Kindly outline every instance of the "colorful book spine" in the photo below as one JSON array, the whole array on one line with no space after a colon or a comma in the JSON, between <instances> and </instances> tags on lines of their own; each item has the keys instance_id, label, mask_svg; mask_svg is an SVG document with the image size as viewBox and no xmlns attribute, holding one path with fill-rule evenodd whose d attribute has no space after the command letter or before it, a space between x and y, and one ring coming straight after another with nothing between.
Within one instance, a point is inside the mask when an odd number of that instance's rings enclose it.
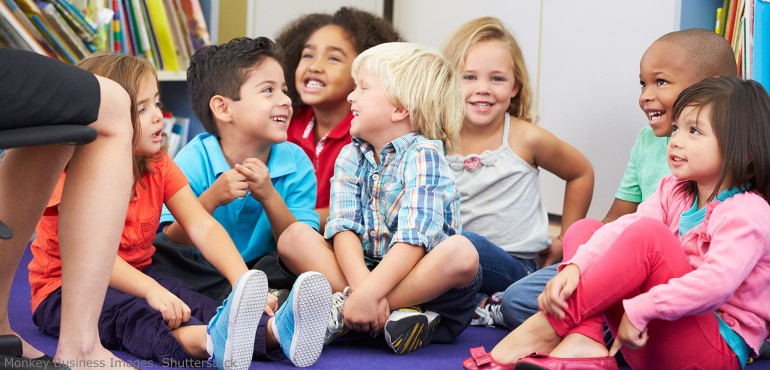
<instances>
[{"instance_id":1,"label":"colorful book spine","mask_svg":"<svg viewBox=\"0 0 770 370\"><path fill-rule=\"evenodd\" d=\"M193 49L196 50L200 48L211 44L211 40L210 36L200 3L198 0L180 0L185 17L187 21L188 34L190 35Z\"/></svg>"},{"instance_id":2,"label":"colorful book spine","mask_svg":"<svg viewBox=\"0 0 770 370\"><path fill-rule=\"evenodd\" d=\"M165 70L162 59L156 36L155 29L152 24L148 10L146 4L143 0L138 0L142 9L142 15L146 24L148 32L148 37L153 54L153 59L155 62L155 68L158 70Z\"/></svg>"},{"instance_id":3,"label":"colorful book spine","mask_svg":"<svg viewBox=\"0 0 770 370\"><path fill-rule=\"evenodd\" d=\"M69 63L74 64L78 61L71 51L68 50L62 43L52 32L42 20L38 15L33 15L29 17L33 23L41 30L48 41L55 45L58 53Z\"/></svg>"},{"instance_id":4,"label":"colorful book spine","mask_svg":"<svg viewBox=\"0 0 770 370\"><path fill-rule=\"evenodd\" d=\"M721 23L723 8L719 7L721 8L717 8L716 15L715 30L714 32L723 36L722 31L723 33Z\"/></svg>"},{"instance_id":5,"label":"colorful book spine","mask_svg":"<svg viewBox=\"0 0 770 370\"><path fill-rule=\"evenodd\" d=\"M15 18L21 25L37 42L46 52L42 54L57 58L57 54L54 46L49 43L44 36L40 33L35 25L33 25L31 21L22 9L12 0L2 0L10 11L15 15Z\"/></svg>"},{"instance_id":6,"label":"colorful book spine","mask_svg":"<svg viewBox=\"0 0 770 370\"><path fill-rule=\"evenodd\" d=\"M23 43L27 46L26 49L30 50L42 55L50 56L47 50L42 47L42 46L32 34L20 21L14 14L13 12L4 2L0 1L0 18L3 18L7 23L16 33Z\"/></svg>"},{"instance_id":7,"label":"colorful book spine","mask_svg":"<svg viewBox=\"0 0 770 370\"><path fill-rule=\"evenodd\" d=\"M43 2L39 2L39 7L48 19L48 26L52 29L75 56L79 60L86 57L90 52L78 35L72 30L59 12L52 3Z\"/></svg>"},{"instance_id":8,"label":"colorful book spine","mask_svg":"<svg viewBox=\"0 0 770 370\"><path fill-rule=\"evenodd\" d=\"M123 49L122 41L120 16L121 8L119 4L118 0L112 0L112 8L114 12L112 23L112 30L113 40L112 51L117 53L121 53Z\"/></svg>"},{"instance_id":9,"label":"colorful book spine","mask_svg":"<svg viewBox=\"0 0 770 370\"><path fill-rule=\"evenodd\" d=\"M164 5L163 0L144 0L152 23L160 52L161 59L164 66L164 70L171 71L179 71L180 67L170 25L168 16Z\"/></svg>"}]
</instances>

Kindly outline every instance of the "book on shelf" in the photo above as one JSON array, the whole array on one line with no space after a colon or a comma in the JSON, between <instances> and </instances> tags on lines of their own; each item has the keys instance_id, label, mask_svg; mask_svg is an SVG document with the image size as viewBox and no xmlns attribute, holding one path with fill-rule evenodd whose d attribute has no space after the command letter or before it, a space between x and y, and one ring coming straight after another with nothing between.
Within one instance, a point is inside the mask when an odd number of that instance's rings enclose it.
<instances>
[{"instance_id":1,"label":"book on shelf","mask_svg":"<svg viewBox=\"0 0 770 370\"><path fill-rule=\"evenodd\" d=\"M154 29L160 53L160 58L163 64L164 70L175 71L181 71L177 55L177 49L174 44L173 37L171 33L171 28L165 7L162 0L145 0L145 4L147 8L150 20Z\"/></svg>"},{"instance_id":2,"label":"book on shelf","mask_svg":"<svg viewBox=\"0 0 770 370\"><path fill-rule=\"evenodd\" d=\"M104 51L129 54L147 58L158 71L178 72L186 70L192 55L197 49L211 44L199 0L1 0L0 13L0 46L29 50L74 64L96 51Z\"/></svg>"},{"instance_id":3,"label":"book on shelf","mask_svg":"<svg viewBox=\"0 0 770 370\"><path fill-rule=\"evenodd\" d=\"M37 3L39 7L46 16L50 25L54 30L56 35L59 35L60 39L79 60L83 59L91 53L80 38L67 23L64 18L52 3L41 1Z\"/></svg>"},{"instance_id":4,"label":"book on shelf","mask_svg":"<svg viewBox=\"0 0 770 370\"><path fill-rule=\"evenodd\" d=\"M184 147L187 142L189 130L190 118L174 116L169 112L164 112L163 127L162 131L165 137L165 141L167 152L172 158Z\"/></svg>"},{"instance_id":5,"label":"book on shelf","mask_svg":"<svg viewBox=\"0 0 770 370\"><path fill-rule=\"evenodd\" d=\"M53 51L47 43L43 44L45 42L31 23L25 26L24 22L29 22L25 15L19 10L19 14L17 14L8 6L7 2L11 2L15 9L19 8L10 0L5 1L0 1L0 29L2 34L7 36L8 40L4 47L18 48L34 52L45 55L52 56Z\"/></svg>"},{"instance_id":6,"label":"book on shelf","mask_svg":"<svg viewBox=\"0 0 770 370\"><path fill-rule=\"evenodd\" d=\"M189 63L192 52L187 46L186 37L182 30L183 24L180 24L178 15L174 0L164 0L173 41L175 48L177 52L178 62L180 66L180 70L186 70L189 65Z\"/></svg>"},{"instance_id":7,"label":"book on shelf","mask_svg":"<svg viewBox=\"0 0 770 370\"><path fill-rule=\"evenodd\" d=\"M770 0L724 0L722 10L717 12L717 24L723 25L719 33L727 39L734 51L737 66L740 76L745 79L755 79L768 88L770 81L770 52L766 51L770 44L770 14L763 14L770 5ZM766 67L766 79L759 70ZM725 9L730 9L726 16Z\"/></svg>"},{"instance_id":8,"label":"book on shelf","mask_svg":"<svg viewBox=\"0 0 770 370\"><path fill-rule=\"evenodd\" d=\"M180 0L182 9L186 19L186 22L192 45L194 50L211 44L211 40L201 6L198 0Z\"/></svg>"}]
</instances>

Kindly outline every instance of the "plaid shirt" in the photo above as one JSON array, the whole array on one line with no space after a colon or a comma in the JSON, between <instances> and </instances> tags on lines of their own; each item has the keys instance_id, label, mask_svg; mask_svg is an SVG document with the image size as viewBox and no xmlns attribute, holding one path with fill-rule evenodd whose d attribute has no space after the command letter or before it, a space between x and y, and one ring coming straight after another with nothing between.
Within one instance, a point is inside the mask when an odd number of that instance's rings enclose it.
<instances>
[{"instance_id":1,"label":"plaid shirt","mask_svg":"<svg viewBox=\"0 0 770 370\"><path fill-rule=\"evenodd\" d=\"M442 142L435 140L429 140L420 134L410 133L388 143L380 152L380 164L375 163L373 146L355 136L350 144L344 147L336 160L334 175L331 181L330 217L325 229L325 238L330 239L337 233L349 230L361 237L365 256L376 261L380 261L394 244L400 242L423 247L428 252L449 236L460 233L459 205L460 201L459 194L444 155Z\"/></svg>"}]
</instances>

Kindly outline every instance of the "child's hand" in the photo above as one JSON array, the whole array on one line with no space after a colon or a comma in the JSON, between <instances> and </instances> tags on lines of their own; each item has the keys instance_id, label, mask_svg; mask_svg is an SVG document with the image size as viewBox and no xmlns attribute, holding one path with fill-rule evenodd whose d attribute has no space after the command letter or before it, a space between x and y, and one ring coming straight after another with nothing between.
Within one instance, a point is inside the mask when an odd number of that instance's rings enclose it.
<instances>
[{"instance_id":1,"label":"child's hand","mask_svg":"<svg viewBox=\"0 0 770 370\"><path fill-rule=\"evenodd\" d=\"M188 305L166 289L160 286L150 290L145 297L146 301L152 308L161 313L164 321L171 330L176 329L189 320L191 314L191 310Z\"/></svg>"},{"instance_id":2,"label":"child's hand","mask_svg":"<svg viewBox=\"0 0 770 370\"><path fill-rule=\"evenodd\" d=\"M274 190L274 189L267 166L261 161L255 158L247 158L242 165L236 165L235 169L245 176L252 197L261 202L271 194Z\"/></svg>"},{"instance_id":3,"label":"child's hand","mask_svg":"<svg viewBox=\"0 0 770 370\"><path fill-rule=\"evenodd\" d=\"M561 261L563 257L563 243L561 238L557 236L551 240L551 246L547 249L541 252L539 255L540 262L539 267L541 268L550 266Z\"/></svg>"},{"instance_id":4,"label":"child's hand","mask_svg":"<svg viewBox=\"0 0 770 370\"><path fill-rule=\"evenodd\" d=\"M217 207L228 204L237 198L241 198L247 195L248 188L248 184L244 175L234 169L231 169L224 172L219 176L209 189L206 190L202 195L209 197Z\"/></svg>"},{"instance_id":5,"label":"child's hand","mask_svg":"<svg viewBox=\"0 0 770 370\"><path fill-rule=\"evenodd\" d=\"M614 356L623 345L633 350L636 350L645 346L648 339L648 332L647 328L641 331L634 327L628 318L627 314L624 313L618 328L618 332L610 350L610 356Z\"/></svg>"},{"instance_id":6,"label":"child's hand","mask_svg":"<svg viewBox=\"0 0 770 370\"><path fill-rule=\"evenodd\" d=\"M269 317L273 317L278 309L278 297L271 293L268 293L266 306L264 310L264 313L268 315Z\"/></svg>"},{"instance_id":7,"label":"child's hand","mask_svg":"<svg viewBox=\"0 0 770 370\"><path fill-rule=\"evenodd\" d=\"M566 300L572 295L578 284L580 277L580 270L576 265L569 264L548 282L543 292L538 297L538 305L541 310L560 319L564 318L564 312L568 307Z\"/></svg>"},{"instance_id":8,"label":"child's hand","mask_svg":"<svg viewBox=\"0 0 770 370\"><path fill-rule=\"evenodd\" d=\"M343 308L343 315L345 327L357 332L379 333L381 329L379 326L380 310L380 300L366 295L364 291L354 291L345 301Z\"/></svg>"},{"instance_id":9,"label":"child's hand","mask_svg":"<svg viewBox=\"0 0 770 370\"><path fill-rule=\"evenodd\" d=\"M386 298L382 298L379 303L378 312L378 331L370 331L371 336L377 336L383 333L385 325L386 324L391 312L390 311L389 304Z\"/></svg>"}]
</instances>

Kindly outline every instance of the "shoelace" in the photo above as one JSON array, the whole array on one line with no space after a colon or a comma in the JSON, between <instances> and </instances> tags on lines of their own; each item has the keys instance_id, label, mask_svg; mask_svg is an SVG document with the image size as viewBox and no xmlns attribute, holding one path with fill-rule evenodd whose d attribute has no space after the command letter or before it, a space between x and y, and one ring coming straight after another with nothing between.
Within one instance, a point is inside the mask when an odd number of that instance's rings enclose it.
<instances>
[{"instance_id":1,"label":"shoelace","mask_svg":"<svg viewBox=\"0 0 770 370\"><path fill-rule=\"evenodd\" d=\"M350 287L346 287L341 294L334 294L332 297L332 308L330 312L331 317L330 321L333 325L334 328L340 328L343 326L342 317L341 313L344 305L345 301L350 294Z\"/></svg>"},{"instance_id":2,"label":"shoelace","mask_svg":"<svg viewBox=\"0 0 770 370\"><path fill-rule=\"evenodd\" d=\"M486 308L489 312L494 324L497 325L504 325L503 315L501 311L501 305L499 304L489 304Z\"/></svg>"}]
</instances>

